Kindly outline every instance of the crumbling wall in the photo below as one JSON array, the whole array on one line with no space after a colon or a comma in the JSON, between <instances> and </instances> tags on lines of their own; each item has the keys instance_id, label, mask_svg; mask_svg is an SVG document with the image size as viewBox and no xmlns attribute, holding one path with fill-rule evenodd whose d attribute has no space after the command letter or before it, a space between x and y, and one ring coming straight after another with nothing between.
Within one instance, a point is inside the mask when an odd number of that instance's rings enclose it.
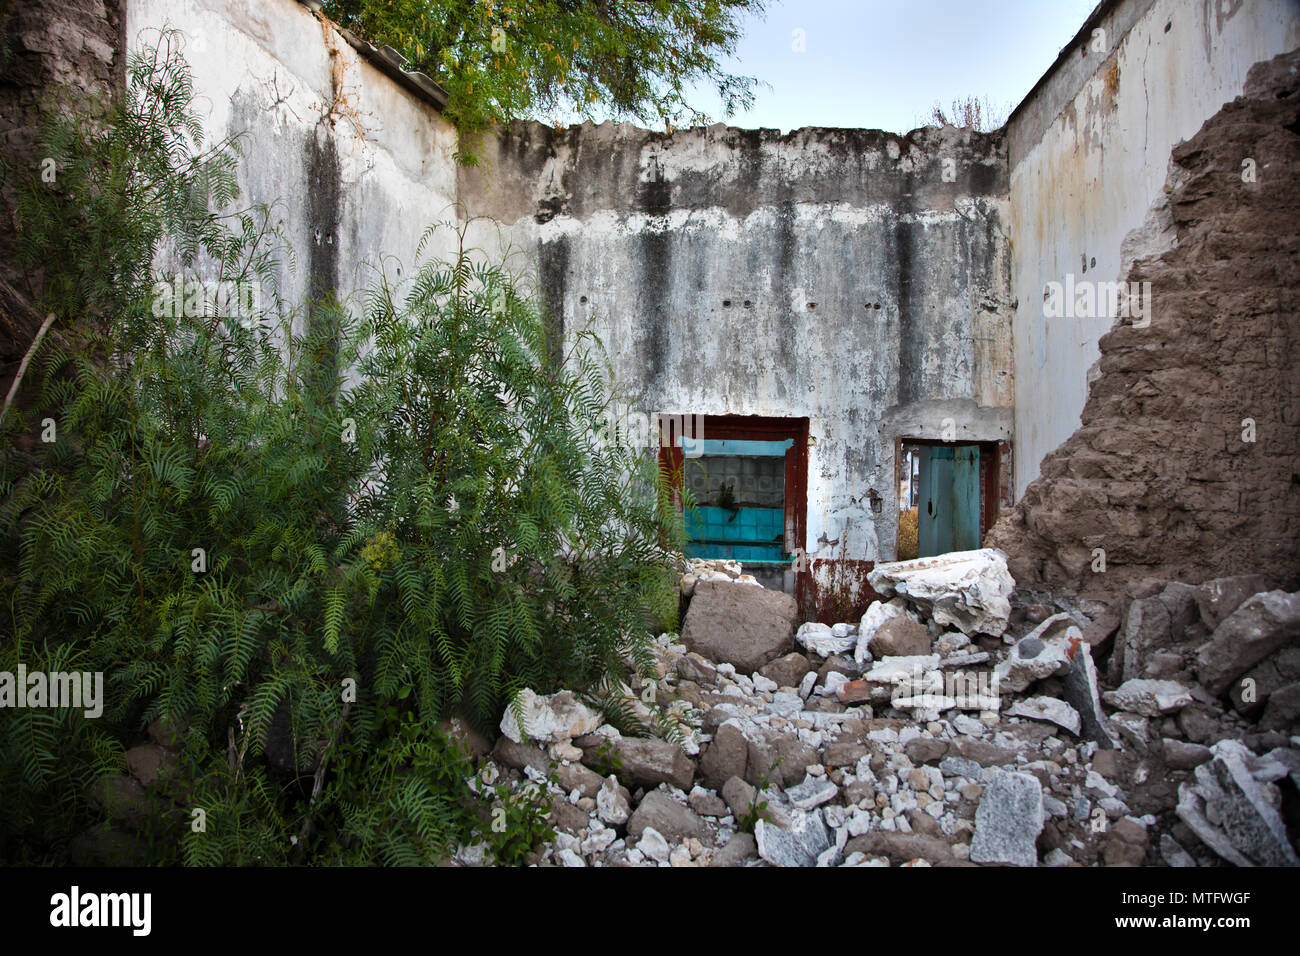
<instances>
[{"instance_id":1,"label":"crumbling wall","mask_svg":"<svg viewBox=\"0 0 1300 956\"><path fill-rule=\"evenodd\" d=\"M1097 341L1112 326L1114 316L1092 312L1063 320L1044 314L1044 286L1050 282L1115 282L1126 271L1121 243L1142 222L1146 210L1161 193L1166 173L1164 158L1176 144L1192 136L1209 117L1240 92L1250 66L1300 46L1300 3L1290 0L1104 0L1046 74L1013 113L1007 125L1010 189L1009 230L1013 236L1015 311L1015 497L1020 498L1046 455L1074 432L1087 396L1087 376L1098 355Z\"/></svg>"},{"instance_id":2,"label":"crumbling wall","mask_svg":"<svg viewBox=\"0 0 1300 956\"><path fill-rule=\"evenodd\" d=\"M126 42L132 51L157 41L159 28L172 27L182 32L205 129L210 140L238 134L243 157L240 171L241 203L276 203L273 218L297 262L285 258L279 276L280 293L292 304L334 292L360 310L359 293L376 280L382 267L398 285L411 273L420 236L429 225L454 217L456 133L435 108L383 74L326 21L295 0L127 0ZM453 245L450 231L426 250L427 255L444 252Z\"/></svg>"},{"instance_id":3,"label":"crumbling wall","mask_svg":"<svg viewBox=\"0 0 1300 956\"><path fill-rule=\"evenodd\" d=\"M122 0L1 0L0 11L0 151L16 165L38 165L43 157L36 155L36 143L46 111L53 105L52 95L67 86L94 101L103 99L111 87L120 83L125 62L120 52L123 23ZM19 275L14 268L11 246L15 224L0 231L0 380L10 383L40 321L27 307L36 296L39 277Z\"/></svg>"},{"instance_id":4,"label":"crumbling wall","mask_svg":"<svg viewBox=\"0 0 1300 956\"><path fill-rule=\"evenodd\" d=\"M807 541L795 543L813 556L874 561L895 557L894 439L898 436L1008 441L1011 426L1010 257L1004 222L1007 181L1002 137L933 127L902 136L871 130L804 129L789 134L715 126L661 134L614 123L557 130L536 124L516 124L485 145L482 167L461 171L459 193L469 215L489 217L477 238L492 247L498 231L532 257L558 336L589 326L603 338L618 382L645 413L759 415L810 418ZM873 491L884 502L878 514L870 506Z\"/></svg>"},{"instance_id":5,"label":"crumbling wall","mask_svg":"<svg viewBox=\"0 0 1300 956\"><path fill-rule=\"evenodd\" d=\"M1127 319L1100 339L1099 375L1091 386L1080 429L1043 461L1042 474L991 532L985 543L1009 551L1013 575L1021 587L1043 584L1095 591L1146 576L1196 583L1223 575L1259 572L1273 585L1294 586L1300 573L1300 328L1295 316L1300 273L1300 58L1298 51L1252 68L1244 94L1217 113L1190 140L1173 149L1167 199L1154 209L1144 234L1168 232L1173 249L1133 263L1127 280L1150 284L1150 319Z\"/></svg>"}]
</instances>

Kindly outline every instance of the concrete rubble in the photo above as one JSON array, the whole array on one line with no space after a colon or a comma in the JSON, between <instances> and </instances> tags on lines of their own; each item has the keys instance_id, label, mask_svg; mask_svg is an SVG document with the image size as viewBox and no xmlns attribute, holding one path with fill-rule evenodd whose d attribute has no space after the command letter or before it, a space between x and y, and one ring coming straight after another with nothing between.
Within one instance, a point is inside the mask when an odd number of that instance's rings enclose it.
<instances>
[{"instance_id":1,"label":"concrete rubble","mask_svg":"<svg viewBox=\"0 0 1300 956\"><path fill-rule=\"evenodd\" d=\"M681 580L692 595L681 636L662 633L653 645L656 676L636 677L623 693L643 706L642 722L661 736L627 736L600 718L599 702L564 693L519 695L524 727L507 711L490 762L507 779L549 788L556 838L535 854L541 866L932 866L1296 865L1296 810L1300 749L1296 726L1267 730L1259 721L1272 699L1296 686L1283 681L1296 640L1290 616L1297 594L1244 594L1233 582L1196 589L1176 582L1152 584L1118 608L1016 594L997 552L981 551L885 566L872 585L886 590L857 623L797 622L787 596L768 591L723 562L695 562ZM1234 701L1234 681L1268 667L1265 700ZM1247 633L1246 651L1220 655L1228 633ZM1154 595L1173 596L1170 614L1134 604ZM1133 649L1112 683L1106 655ZM703 627L719 627L723 608L732 634L714 640ZM1092 639L1108 615L1116 641ZM742 649L732 637L739 629L761 640ZM1152 654L1163 656L1152 677Z\"/></svg>"}]
</instances>

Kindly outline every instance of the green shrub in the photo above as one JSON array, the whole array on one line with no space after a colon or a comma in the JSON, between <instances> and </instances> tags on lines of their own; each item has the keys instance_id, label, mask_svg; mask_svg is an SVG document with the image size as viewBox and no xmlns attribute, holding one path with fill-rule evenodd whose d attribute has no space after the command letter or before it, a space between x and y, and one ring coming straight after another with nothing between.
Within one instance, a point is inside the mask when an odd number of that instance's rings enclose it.
<instances>
[{"instance_id":1,"label":"green shrub","mask_svg":"<svg viewBox=\"0 0 1300 956\"><path fill-rule=\"evenodd\" d=\"M461 245L449 261L423 261L406 293L379 284L360 317L333 299L291 309L274 287L280 247L267 208L224 214L235 194L236 142L201 147L187 68L170 33L155 55L132 57L125 94L96 122L55 128L46 151L60 161L55 188L32 178L19 186L20 245L58 320L32 366L31 399L5 416L0 477L1 575L10 621L0 645L0 665L104 672L107 703L99 721L60 711L0 710L0 859L59 860L73 834L101 817L83 796L90 780L121 767L121 755L154 719L181 730L180 763L166 798L172 809L151 822L150 860L166 863L430 863L481 839L501 858L516 863L543 832L544 796L498 797L507 830L487 825L484 798L466 787L475 767L435 726L453 713L489 728L517 688L599 690L648 662L649 625L675 617L677 591L665 557L683 532L655 462L601 437L607 395L593 340L580 336L566 364L549 354L543 319L507 270ZM214 281L258 283L269 303L250 318L226 303L199 315L167 308L153 263L168 249L178 269L204 268ZM56 441L32 441L50 418Z\"/></svg>"}]
</instances>

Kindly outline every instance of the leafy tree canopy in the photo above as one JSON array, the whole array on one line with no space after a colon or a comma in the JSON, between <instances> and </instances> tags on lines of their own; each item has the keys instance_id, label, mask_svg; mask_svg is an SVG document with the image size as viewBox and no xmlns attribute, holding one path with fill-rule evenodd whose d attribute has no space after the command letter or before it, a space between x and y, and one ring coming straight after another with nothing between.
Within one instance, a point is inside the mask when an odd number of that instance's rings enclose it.
<instances>
[{"instance_id":1,"label":"leafy tree canopy","mask_svg":"<svg viewBox=\"0 0 1300 956\"><path fill-rule=\"evenodd\" d=\"M372 44L391 46L450 92L445 114L462 132L477 132L512 119L569 113L593 120L598 115L675 127L687 122L705 122L709 118L686 101L691 85L702 82L716 85L726 117L752 103L756 79L731 75L722 66L722 57L733 52L741 35L739 21L746 12L762 13L765 0L326 0L322 12Z\"/></svg>"}]
</instances>

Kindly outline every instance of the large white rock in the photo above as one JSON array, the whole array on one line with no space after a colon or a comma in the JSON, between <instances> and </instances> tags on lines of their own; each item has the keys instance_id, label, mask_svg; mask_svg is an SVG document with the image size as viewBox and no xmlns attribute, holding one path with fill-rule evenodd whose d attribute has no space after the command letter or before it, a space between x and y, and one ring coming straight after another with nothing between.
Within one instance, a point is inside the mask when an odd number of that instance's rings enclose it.
<instances>
[{"instance_id":1,"label":"large white rock","mask_svg":"<svg viewBox=\"0 0 1300 956\"><path fill-rule=\"evenodd\" d=\"M868 575L869 584L883 596L899 595L928 610L931 617L941 624L955 626L965 633L979 632L998 637L1006 630L1011 610L1009 598L1014 588L1014 581L1007 568L1005 554L997 549L981 549L877 565Z\"/></svg>"},{"instance_id":2,"label":"large white rock","mask_svg":"<svg viewBox=\"0 0 1300 956\"><path fill-rule=\"evenodd\" d=\"M508 705L500 723L500 731L515 743L523 743L526 737L539 742L553 744L593 732L601 725L600 715L586 706L570 691L563 691L547 696L536 695L531 689L526 688L519 692L518 701L524 724L522 730L516 720L514 710Z\"/></svg>"},{"instance_id":3,"label":"large white rock","mask_svg":"<svg viewBox=\"0 0 1300 956\"><path fill-rule=\"evenodd\" d=\"M847 651L855 647L858 638L850 633L837 637L831 627L817 622L807 622L800 626L795 635L795 640L809 651L827 657Z\"/></svg>"},{"instance_id":4,"label":"large white rock","mask_svg":"<svg viewBox=\"0 0 1300 956\"><path fill-rule=\"evenodd\" d=\"M870 658L869 645L879 627L887 621L904 613L905 602L899 597L887 603L878 601L873 602L864 614L859 625L855 650L855 659L860 665Z\"/></svg>"}]
</instances>

